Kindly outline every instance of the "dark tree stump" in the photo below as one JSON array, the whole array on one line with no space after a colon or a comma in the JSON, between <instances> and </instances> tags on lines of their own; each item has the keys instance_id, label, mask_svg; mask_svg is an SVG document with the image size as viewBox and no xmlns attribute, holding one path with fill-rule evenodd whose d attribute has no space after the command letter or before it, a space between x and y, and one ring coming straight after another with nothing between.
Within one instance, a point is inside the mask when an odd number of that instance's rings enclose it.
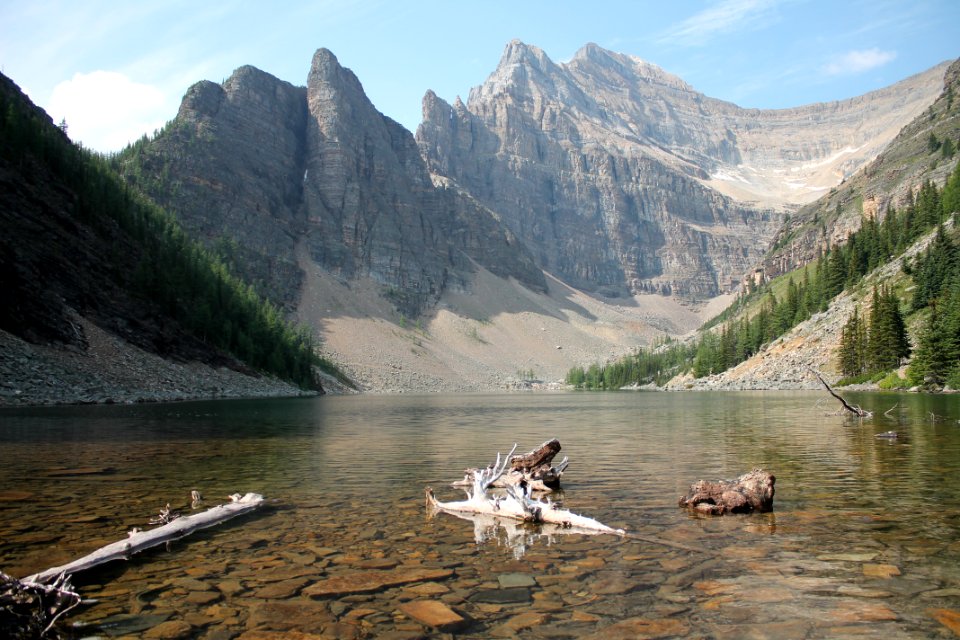
<instances>
[{"instance_id":1,"label":"dark tree stump","mask_svg":"<svg viewBox=\"0 0 960 640\"><path fill-rule=\"evenodd\" d=\"M559 440L555 438L544 443L536 449L525 454L511 456L511 469L527 472L545 465L549 466L556 454L562 449Z\"/></svg>"},{"instance_id":2,"label":"dark tree stump","mask_svg":"<svg viewBox=\"0 0 960 640\"><path fill-rule=\"evenodd\" d=\"M561 450L561 445L558 439L554 438L544 443L537 448L525 454L512 456L510 463L512 472L519 472L526 481L540 481L547 487L553 489L559 488L560 478L567 465L566 459L555 467L552 462L557 453Z\"/></svg>"},{"instance_id":3,"label":"dark tree stump","mask_svg":"<svg viewBox=\"0 0 960 640\"><path fill-rule=\"evenodd\" d=\"M679 499L679 505L702 513L718 515L729 513L770 512L773 508L775 476L759 468L757 468L733 480L705 481L701 480L691 486L687 494Z\"/></svg>"},{"instance_id":4,"label":"dark tree stump","mask_svg":"<svg viewBox=\"0 0 960 640\"><path fill-rule=\"evenodd\" d=\"M559 464L553 465L553 459L561 449L560 441L555 438L543 443L537 448L525 454L513 455L516 445L504 461L505 472L500 474L492 482L491 486L503 488L525 483L525 487L530 491L548 492L560 488L560 478L570 461L565 457ZM484 470L472 468L466 470L464 480L454 483L455 486L473 487L474 480Z\"/></svg>"}]
</instances>

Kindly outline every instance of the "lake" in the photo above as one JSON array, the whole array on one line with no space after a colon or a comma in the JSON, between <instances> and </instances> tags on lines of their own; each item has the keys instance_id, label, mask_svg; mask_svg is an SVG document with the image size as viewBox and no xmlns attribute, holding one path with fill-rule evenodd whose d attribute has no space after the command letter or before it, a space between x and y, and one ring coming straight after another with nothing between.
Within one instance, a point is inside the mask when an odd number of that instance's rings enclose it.
<instances>
[{"instance_id":1,"label":"lake","mask_svg":"<svg viewBox=\"0 0 960 640\"><path fill-rule=\"evenodd\" d=\"M147 524L167 502L188 514L190 490L200 490L211 507L233 492L259 492L270 500L265 509L135 557L75 576L81 595L96 601L71 616L95 634L165 637L262 638L293 631L325 637L416 638L441 634L410 603L441 602L466 620L456 628L459 637L647 637L732 638L945 637L960 621L960 395L844 394L876 415L871 421L837 413L839 404L823 392L640 393L358 396L144 405L17 409L0 411L0 570L18 577L72 560ZM430 485L441 500L462 500L463 493L449 485L468 467L483 466L514 445L526 452L555 436L571 461L558 496L566 507L638 537L543 535L535 529L476 525L448 514L428 515L423 492ZM703 518L678 508L677 499L698 479L732 478L760 466L777 475L773 513ZM397 584L369 592L357 586L384 575ZM341 584L333 595L310 597L311 585ZM897 439L875 437L893 429Z\"/></svg>"}]
</instances>

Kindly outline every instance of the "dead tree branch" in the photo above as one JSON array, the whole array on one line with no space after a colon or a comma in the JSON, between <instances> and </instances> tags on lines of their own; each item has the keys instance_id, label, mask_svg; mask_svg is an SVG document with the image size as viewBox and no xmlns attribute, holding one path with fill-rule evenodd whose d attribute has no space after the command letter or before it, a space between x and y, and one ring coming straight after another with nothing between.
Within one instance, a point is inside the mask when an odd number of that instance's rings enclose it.
<instances>
[{"instance_id":1,"label":"dead tree branch","mask_svg":"<svg viewBox=\"0 0 960 640\"><path fill-rule=\"evenodd\" d=\"M851 405L843 398L832 389L819 372L812 369L810 370L818 379L832 396L840 402L845 409L861 418L870 418L873 416L872 412L863 409L855 405Z\"/></svg>"},{"instance_id":2,"label":"dead tree branch","mask_svg":"<svg viewBox=\"0 0 960 640\"><path fill-rule=\"evenodd\" d=\"M531 492L541 492L546 493L559 488L561 476L569 464L569 460L565 457L558 465L552 465L552 461L561 448L560 441L554 438L544 443L537 448L525 454L513 455L516 445L507 458L509 465L492 480L487 483L487 487L505 488L515 485L525 484ZM482 473L487 470L467 469L463 480L454 483L455 486L470 487L474 485L478 473Z\"/></svg>"},{"instance_id":3,"label":"dead tree branch","mask_svg":"<svg viewBox=\"0 0 960 640\"><path fill-rule=\"evenodd\" d=\"M70 575L114 560L125 559L136 553L185 536L198 530L212 526L256 509L264 502L263 496L252 492L245 495L235 494L230 496L233 502L217 506L197 514L170 519L162 526L146 531L135 530L130 532L127 539L109 544L86 556L62 566L51 568L25 578L22 582L31 583L45 583L62 575ZM161 519L165 514L168 519L170 514L168 508L166 512L161 511Z\"/></svg>"},{"instance_id":4,"label":"dead tree branch","mask_svg":"<svg viewBox=\"0 0 960 640\"><path fill-rule=\"evenodd\" d=\"M48 636L58 620L81 603L81 596L73 590L68 577L61 575L51 584L21 581L0 571L0 634L9 638L29 638L58 637L58 635Z\"/></svg>"},{"instance_id":5,"label":"dead tree branch","mask_svg":"<svg viewBox=\"0 0 960 640\"><path fill-rule=\"evenodd\" d=\"M623 536L623 530L611 528L593 519L576 514L561 508L549 500L545 502L531 497L529 487L524 483L514 484L507 487L507 496L493 495L488 490L497 479L505 473L516 445L504 459L498 452L495 464L482 470L474 470L472 491L467 500L448 502L441 502L437 500L431 488L426 488L426 501L428 509L450 513L455 515L466 514L480 514L538 524L547 523L586 533L606 533Z\"/></svg>"}]
</instances>

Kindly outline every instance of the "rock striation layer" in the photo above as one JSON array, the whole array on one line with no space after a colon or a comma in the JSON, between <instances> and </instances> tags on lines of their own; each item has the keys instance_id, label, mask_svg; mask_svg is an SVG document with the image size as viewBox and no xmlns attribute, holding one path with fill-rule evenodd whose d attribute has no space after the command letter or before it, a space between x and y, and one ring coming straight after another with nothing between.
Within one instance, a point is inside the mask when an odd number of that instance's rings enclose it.
<instances>
[{"instance_id":1,"label":"rock striation layer","mask_svg":"<svg viewBox=\"0 0 960 640\"><path fill-rule=\"evenodd\" d=\"M907 121L925 108L941 90L943 65L889 88L851 100L776 111L751 110L704 96L676 77L638 58L610 52L590 43L565 64L556 64L537 48L515 40L508 45L499 64L484 84L472 90L466 105L458 99L450 105L428 91L416 140L432 171L448 177L498 214L531 250L541 266L574 286L609 295L656 291L701 300L735 288L745 270L759 258L782 221L784 212L815 198L875 156Z\"/></svg>"}]
</instances>

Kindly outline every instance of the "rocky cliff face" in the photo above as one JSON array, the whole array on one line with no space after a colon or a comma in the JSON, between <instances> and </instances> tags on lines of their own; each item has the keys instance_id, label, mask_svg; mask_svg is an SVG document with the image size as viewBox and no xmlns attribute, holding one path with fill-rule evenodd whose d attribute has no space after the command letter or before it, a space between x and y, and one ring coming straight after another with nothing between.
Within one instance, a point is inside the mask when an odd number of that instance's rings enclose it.
<instances>
[{"instance_id":1,"label":"rocky cliff face","mask_svg":"<svg viewBox=\"0 0 960 640\"><path fill-rule=\"evenodd\" d=\"M366 276L377 282L402 312L416 315L447 287L463 285L475 262L497 273L513 276L533 289L545 290L543 276L526 250L490 212L458 190L435 187L411 133L373 108L354 74L340 66L333 54L321 48L314 57L306 88L295 87L249 66L238 69L222 86L202 81L188 90L176 119L153 141L141 143L120 158L121 169L179 217L186 230L217 248L234 267L276 301L291 307L297 302L303 274L297 262L297 245L305 242L315 263L347 280Z\"/></svg>"},{"instance_id":2,"label":"rocky cliff face","mask_svg":"<svg viewBox=\"0 0 960 640\"><path fill-rule=\"evenodd\" d=\"M294 299L302 277L293 256L295 240L305 228L301 205L303 197L303 167L307 151L303 132L307 124L306 90L278 80L254 67L241 67L221 85L206 81L198 82L187 91L177 116L154 141L139 144L121 156L119 169L177 217L187 233L211 246L217 246L234 270L278 303L287 304Z\"/></svg>"},{"instance_id":3,"label":"rocky cliff face","mask_svg":"<svg viewBox=\"0 0 960 640\"><path fill-rule=\"evenodd\" d=\"M310 115L306 131L307 153L304 174L304 209L310 229L309 243L314 260L330 271L348 278L367 275L388 287L388 293L401 308L414 312L423 308L449 286L464 286L470 259L505 275L513 275L533 288L545 290L543 277L526 251L490 213L456 190L436 189L412 135L400 125L379 113L370 103L354 73L340 66L332 53L321 48L314 57L308 79L307 100Z\"/></svg>"},{"instance_id":4,"label":"rocky cliff face","mask_svg":"<svg viewBox=\"0 0 960 640\"><path fill-rule=\"evenodd\" d=\"M864 216L882 219L891 207L899 209L907 206L926 180L943 185L956 163L956 158L945 156L941 148L931 148L931 136L941 143L949 139L954 150L960 146L960 85L960 60L950 65L945 74L943 91L924 111L905 126L875 160L868 164L861 172L832 189L820 199L801 208L775 236L772 249L764 258L759 268L764 278L773 278L808 263L829 246L843 243L849 235L859 229Z\"/></svg>"},{"instance_id":5,"label":"rocky cliff face","mask_svg":"<svg viewBox=\"0 0 960 640\"><path fill-rule=\"evenodd\" d=\"M451 105L428 92L417 139L373 107L356 77L323 48L316 52L304 87L292 86L250 66L240 68L222 85L202 81L188 90L176 119L155 140L139 144L119 160L125 173L176 214L189 232L216 247L232 267L272 299L292 309L304 282L296 248L303 243L316 264L344 279L371 277L404 313L415 314L430 306L446 288L466 286L473 262L543 292L542 268L578 288L613 297L654 291L700 301L735 288L746 271L759 260L787 210L835 183L880 147L909 114L926 107L940 69L855 100L780 111L746 110L705 96L651 64L588 44L567 64L555 64L539 49L512 41L495 72L463 102Z\"/></svg>"},{"instance_id":6,"label":"rocky cliff face","mask_svg":"<svg viewBox=\"0 0 960 640\"><path fill-rule=\"evenodd\" d=\"M448 104L429 92L424 99L424 120L417 133L418 143L432 170L453 180L500 216L531 249L542 266L577 287L612 295L650 291L671 292L691 299L704 299L735 287L745 269L758 260L782 220L783 212L814 198L875 155L905 122L927 106L942 86L942 67L889 88L854 100L779 111L746 110L699 94L683 81L642 60L587 45L567 64L555 64L540 49L515 41L509 44L496 71L471 93L467 103Z\"/></svg>"}]
</instances>

